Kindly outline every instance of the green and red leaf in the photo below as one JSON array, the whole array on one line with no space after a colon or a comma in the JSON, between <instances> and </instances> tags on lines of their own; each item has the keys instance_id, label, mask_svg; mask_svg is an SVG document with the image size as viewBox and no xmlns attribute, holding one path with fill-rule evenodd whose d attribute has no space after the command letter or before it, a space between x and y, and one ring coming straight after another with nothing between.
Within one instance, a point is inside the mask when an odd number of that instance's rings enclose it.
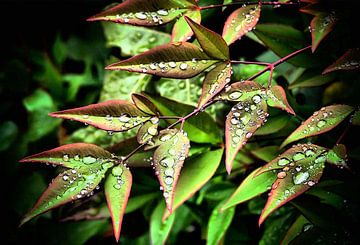
<instances>
[{"instance_id":1,"label":"green and red leaf","mask_svg":"<svg viewBox=\"0 0 360 245\"><path fill-rule=\"evenodd\" d=\"M113 70L124 70L132 72L137 72L155 75L163 77L174 78L190 78L200 73L220 60L211 57L200 49L199 47L193 44L184 42L178 42L159 46L141 54L113 64L106 67L106 69Z\"/></svg>"},{"instance_id":2,"label":"green and red leaf","mask_svg":"<svg viewBox=\"0 0 360 245\"><path fill-rule=\"evenodd\" d=\"M158 113L158 111L154 104L145 96L141 94L135 93L134 92L131 96L133 102L137 108L147 114L152 115L157 115Z\"/></svg>"},{"instance_id":3,"label":"green and red leaf","mask_svg":"<svg viewBox=\"0 0 360 245\"><path fill-rule=\"evenodd\" d=\"M345 105L333 105L325 107L321 108L321 110L317 111L297 128L282 144L281 147L283 147L290 143L298 140L327 132L331 130L339 124L354 110L351 106Z\"/></svg>"},{"instance_id":4,"label":"green and red leaf","mask_svg":"<svg viewBox=\"0 0 360 245\"><path fill-rule=\"evenodd\" d=\"M155 136L158 135L159 118L155 117L153 117L148 121L143 124L139 129L137 133L137 140L139 144L142 144L149 141L150 140Z\"/></svg>"},{"instance_id":5,"label":"green and red leaf","mask_svg":"<svg viewBox=\"0 0 360 245\"><path fill-rule=\"evenodd\" d=\"M333 149L329 150L327 154L327 163L328 163L332 164L341 168L348 168L347 164L346 163L347 157L347 153L345 145L341 144L336 144Z\"/></svg>"},{"instance_id":6,"label":"green and red leaf","mask_svg":"<svg viewBox=\"0 0 360 245\"><path fill-rule=\"evenodd\" d=\"M255 95L259 93L260 93L265 96L265 90L259 83L251 81L245 81L243 82L237 82L225 87L225 91L219 94L220 95L216 97L217 100L236 101L243 101L251 98Z\"/></svg>"},{"instance_id":7,"label":"green and red leaf","mask_svg":"<svg viewBox=\"0 0 360 245\"><path fill-rule=\"evenodd\" d=\"M315 52L316 49L319 45L322 40L331 32L335 25L338 20L337 15L333 12L329 12L331 13L324 13L316 15L311 22L310 26L311 30L312 40L312 52Z\"/></svg>"},{"instance_id":8,"label":"green and red leaf","mask_svg":"<svg viewBox=\"0 0 360 245\"><path fill-rule=\"evenodd\" d=\"M120 235L123 216L124 215L130 192L132 184L132 176L129 170L122 163L112 168L111 173L107 177L105 183L105 194L109 211L111 215L114 233L117 242L119 241Z\"/></svg>"},{"instance_id":9,"label":"green and red leaf","mask_svg":"<svg viewBox=\"0 0 360 245\"><path fill-rule=\"evenodd\" d=\"M195 22L199 24L200 24L201 20L201 13L199 9L192 9L190 10L189 10L176 21L173 27L172 31L171 42L185 42L191 38L193 34L193 32L189 25L187 23L185 19L185 16L191 19Z\"/></svg>"},{"instance_id":10,"label":"green and red leaf","mask_svg":"<svg viewBox=\"0 0 360 245\"><path fill-rule=\"evenodd\" d=\"M359 70L360 66L360 48L352 48L354 49L350 49L344 54L334 63L325 69L323 73L324 74L339 70Z\"/></svg>"},{"instance_id":11,"label":"green and red leaf","mask_svg":"<svg viewBox=\"0 0 360 245\"><path fill-rule=\"evenodd\" d=\"M228 17L225 23L223 31L222 36L228 45L232 44L234 42L239 39L248 32L252 30L256 25L260 17L261 7L260 5L247 5L236 10Z\"/></svg>"},{"instance_id":12,"label":"green and red leaf","mask_svg":"<svg viewBox=\"0 0 360 245\"><path fill-rule=\"evenodd\" d=\"M291 114L295 115L295 113L294 111L289 104L287 100L285 91L281 86L275 85L276 86L272 86L268 92L267 104L272 107L275 107L286 111Z\"/></svg>"},{"instance_id":13,"label":"green and red leaf","mask_svg":"<svg viewBox=\"0 0 360 245\"><path fill-rule=\"evenodd\" d=\"M80 143L75 143L62 146L46 151L26 157L19 161L24 163L31 162L37 162L58 165L63 167L75 169L86 168L91 168L91 167L107 160L113 158L113 155L109 152L97 146L92 144Z\"/></svg>"},{"instance_id":14,"label":"green and red leaf","mask_svg":"<svg viewBox=\"0 0 360 245\"><path fill-rule=\"evenodd\" d=\"M105 102L99 103L77 108L71 109L50 113L49 115L53 117L66 119L78 121L104 130L111 131L125 131L137 126L146 121L151 117L140 110L133 104L127 101L119 100L111 100Z\"/></svg>"}]
</instances>

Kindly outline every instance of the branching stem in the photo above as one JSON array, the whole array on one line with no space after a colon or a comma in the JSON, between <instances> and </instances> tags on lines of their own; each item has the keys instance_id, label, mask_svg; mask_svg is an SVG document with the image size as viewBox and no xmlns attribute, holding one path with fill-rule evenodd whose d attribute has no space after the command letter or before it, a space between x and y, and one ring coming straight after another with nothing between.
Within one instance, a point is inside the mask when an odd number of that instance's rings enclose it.
<instances>
[{"instance_id":1,"label":"branching stem","mask_svg":"<svg viewBox=\"0 0 360 245\"><path fill-rule=\"evenodd\" d=\"M214 5L204 6L200 7L200 10L204 10L209 9L218 8L230 6L237 5L257 5L260 3L256 2L233 2L235 3L222 4L218 4ZM268 2L263 2L260 4L265 5L275 6L288 5L297 5L300 3L298 2L282 2L274 1L270 1Z\"/></svg>"}]
</instances>

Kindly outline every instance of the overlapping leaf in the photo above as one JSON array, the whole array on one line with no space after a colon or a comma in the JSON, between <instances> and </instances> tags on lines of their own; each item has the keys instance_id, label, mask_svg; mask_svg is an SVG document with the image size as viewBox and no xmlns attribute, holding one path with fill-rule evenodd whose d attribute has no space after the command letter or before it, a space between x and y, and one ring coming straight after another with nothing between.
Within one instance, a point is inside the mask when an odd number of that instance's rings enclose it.
<instances>
[{"instance_id":1,"label":"overlapping leaf","mask_svg":"<svg viewBox=\"0 0 360 245\"><path fill-rule=\"evenodd\" d=\"M239 39L248 32L252 30L256 25L258 21L260 16L261 6L259 5L247 5L236 10L228 17L225 23L222 36L228 45L229 45Z\"/></svg>"},{"instance_id":2,"label":"overlapping leaf","mask_svg":"<svg viewBox=\"0 0 360 245\"><path fill-rule=\"evenodd\" d=\"M145 113L151 115L157 115L158 113L158 111L154 104L145 96L141 94L133 93L131 96L132 100L137 108L144 112Z\"/></svg>"},{"instance_id":3,"label":"overlapping leaf","mask_svg":"<svg viewBox=\"0 0 360 245\"><path fill-rule=\"evenodd\" d=\"M104 102L100 103L72 109L50 113L49 116L60 118L73 120L85 123L96 127L104 130L113 131L125 131L137 126L146 121L151 117L140 110L133 104L127 101L119 100L112 100Z\"/></svg>"},{"instance_id":4,"label":"overlapping leaf","mask_svg":"<svg viewBox=\"0 0 360 245\"><path fill-rule=\"evenodd\" d=\"M324 133L331 130L343 121L353 110L352 106L344 105L333 105L325 107L321 108L321 110L317 111L297 128L282 144L281 147L283 147L288 144L295 141L312 136Z\"/></svg>"},{"instance_id":5,"label":"overlapping leaf","mask_svg":"<svg viewBox=\"0 0 360 245\"><path fill-rule=\"evenodd\" d=\"M186 0L182 1L176 0L128 0L111 8L88 19L90 21L99 21L97 20L111 21L119 23L125 23L135 25L148 26L152 26L159 25L167 23L171 21L186 11L190 8L194 8L196 3L194 1Z\"/></svg>"},{"instance_id":6,"label":"overlapping leaf","mask_svg":"<svg viewBox=\"0 0 360 245\"><path fill-rule=\"evenodd\" d=\"M278 108L286 111L291 114L295 115L295 113L294 111L289 104L287 100L285 90L280 86L276 85L271 87L269 93L268 91L267 103L269 106Z\"/></svg>"},{"instance_id":7,"label":"overlapping leaf","mask_svg":"<svg viewBox=\"0 0 360 245\"><path fill-rule=\"evenodd\" d=\"M119 164L112 169L110 174L107 177L105 183L105 194L107 202L108 207L111 215L114 233L117 242L119 241L120 235L123 216L124 215L130 192L132 183L132 176L130 172L123 164Z\"/></svg>"},{"instance_id":8,"label":"overlapping leaf","mask_svg":"<svg viewBox=\"0 0 360 245\"><path fill-rule=\"evenodd\" d=\"M170 219L162 220L162 216L165 209L166 211L166 207L163 202L159 202L159 203L155 208L151 215L150 220L150 234L151 244L165 244L166 240L170 233L172 227L174 223L176 215L176 213L174 213L168 218Z\"/></svg>"},{"instance_id":9,"label":"overlapping leaf","mask_svg":"<svg viewBox=\"0 0 360 245\"><path fill-rule=\"evenodd\" d=\"M339 70L358 70L360 67L360 49L358 48L353 48L355 49L350 49L344 54L334 63L325 69L323 73L327 73Z\"/></svg>"},{"instance_id":10,"label":"overlapping leaf","mask_svg":"<svg viewBox=\"0 0 360 245\"><path fill-rule=\"evenodd\" d=\"M148 121L143 124L139 129L137 135L137 141L140 143L138 144L142 144L148 141L158 134L159 118L155 117L153 117Z\"/></svg>"},{"instance_id":11,"label":"overlapping leaf","mask_svg":"<svg viewBox=\"0 0 360 245\"><path fill-rule=\"evenodd\" d=\"M178 42L159 46L141 54L108 66L106 69L115 70L124 70L134 72L139 72L156 75L163 77L176 78L190 78L200 73L215 63L219 62L219 60L210 56L204 52L197 46L193 44L184 42Z\"/></svg>"},{"instance_id":12,"label":"overlapping leaf","mask_svg":"<svg viewBox=\"0 0 360 245\"><path fill-rule=\"evenodd\" d=\"M314 53L317 47L318 47L320 43L332 30L338 19L335 13L334 12L330 12L325 14L323 13L316 15L311 22L310 27L311 25L312 43L312 50Z\"/></svg>"},{"instance_id":13,"label":"overlapping leaf","mask_svg":"<svg viewBox=\"0 0 360 245\"><path fill-rule=\"evenodd\" d=\"M334 147L334 148L328 151L326 161L330 164L332 164L341 168L348 168L347 163L346 165L347 154L345 145L339 144L335 146Z\"/></svg>"},{"instance_id":14,"label":"overlapping leaf","mask_svg":"<svg viewBox=\"0 0 360 245\"><path fill-rule=\"evenodd\" d=\"M184 42L191 38L192 34L193 36L193 31L187 23L185 19L185 16L191 19L195 22L199 24L200 24L201 20L201 13L199 9L192 9L187 11L184 15L179 18L174 25L172 31L171 41L174 42Z\"/></svg>"}]
</instances>

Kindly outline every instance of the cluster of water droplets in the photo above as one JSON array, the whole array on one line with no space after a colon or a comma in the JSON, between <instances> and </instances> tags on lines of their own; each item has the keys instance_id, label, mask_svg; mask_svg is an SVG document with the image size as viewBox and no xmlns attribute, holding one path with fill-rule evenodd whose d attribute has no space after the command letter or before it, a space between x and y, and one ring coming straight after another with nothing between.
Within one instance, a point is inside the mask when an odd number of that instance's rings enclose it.
<instances>
[{"instance_id":1,"label":"cluster of water droplets","mask_svg":"<svg viewBox=\"0 0 360 245\"><path fill-rule=\"evenodd\" d=\"M155 136L158 135L158 131L159 119L158 117L152 117L149 121L144 124L143 127L146 127L146 131L141 135L141 143L144 142L145 142L151 139ZM140 129L138 133L140 133L141 130Z\"/></svg>"},{"instance_id":2,"label":"cluster of water droplets","mask_svg":"<svg viewBox=\"0 0 360 245\"><path fill-rule=\"evenodd\" d=\"M126 23L136 23L140 21L145 23L159 25L164 23L165 22L164 18L175 15L175 16L179 14L179 9L172 8L170 9L162 9L152 12L142 12L128 13L118 14L114 16L114 20L119 22Z\"/></svg>"},{"instance_id":3,"label":"cluster of water droplets","mask_svg":"<svg viewBox=\"0 0 360 245\"><path fill-rule=\"evenodd\" d=\"M112 186L116 189L119 190L125 182L122 177L123 174L125 169L124 170L125 166L121 165L117 165L112 169L111 173L116 179L116 183Z\"/></svg>"},{"instance_id":4,"label":"cluster of water droplets","mask_svg":"<svg viewBox=\"0 0 360 245\"><path fill-rule=\"evenodd\" d=\"M228 84L231 80L231 77L230 77L233 72L231 69L230 76L229 76L228 72L227 72L231 65L229 63L224 70L221 71L210 85L208 92L211 95L215 94L221 88L221 84L220 83ZM222 82L223 81L225 82Z\"/></svg>"},{"instance_id":5,"label":"cluster of water droplets","mask_svg":"<svg viewBox=\"0 0 360 245\"><path fill-rule=\"evenodd\" d=\"M330 125L334 123L329 119L333 116L333 112L329 110L325 110L327 109L324 107L319 110L321 111L316 111L311 117L310 121L304 129L302 133L305 134L309 134L316 132L318 132L323 129L326 125Z\"/></svg>"}]
</instances>

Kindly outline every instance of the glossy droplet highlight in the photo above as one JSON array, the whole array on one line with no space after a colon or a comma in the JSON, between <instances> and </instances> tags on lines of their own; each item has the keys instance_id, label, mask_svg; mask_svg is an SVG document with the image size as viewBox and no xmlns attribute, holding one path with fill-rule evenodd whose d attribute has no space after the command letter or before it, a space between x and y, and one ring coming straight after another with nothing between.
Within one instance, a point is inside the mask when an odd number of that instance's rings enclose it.
<instances>
[{"instance_id":1,"label":"glossy droplet highlight","mask_svg":"<svg viewBox=\"0 0 360 245\"><path fill-rule=\"evenodd\" d=\"M301 172L293 176L294 185L295 184L300 184L306 181L309 177L309 173L307 172Z\"/></svg>"},{"instance_id":2,"label":"glossy droplet highlight","mask_svg":"<svg viewBox=\"0 0 360 245\"><path fill-rule=\"evenodd\" d=\"M91 156L87 156L83 158L83 163L89 165L87 164L92 164L96 162L96 158L95 158Z\"/></svg>"},{"instance_id":3,"label":"glossy droplet highlight","mask_svg":"<svg viewBox=\"0 0 360 245\"><path fill-rule=\"evenodd\" d=\"M229 98L233 100L239 99L242 95L243 94L239 91L235 91L229 94Z\"/></svg>"},{"instance_id":4,"label":"glossy droplet highlight","mask_svg":"<svg viewBox=\"0 0 360 245\"><path fill-rule=\"evenodd\" d=\"M289 164L290 160L289 160L286 158L281 158L280 160L279 158L278 165L280 166L284 166L288 164Z\"/></svg>"}]
</instances>

